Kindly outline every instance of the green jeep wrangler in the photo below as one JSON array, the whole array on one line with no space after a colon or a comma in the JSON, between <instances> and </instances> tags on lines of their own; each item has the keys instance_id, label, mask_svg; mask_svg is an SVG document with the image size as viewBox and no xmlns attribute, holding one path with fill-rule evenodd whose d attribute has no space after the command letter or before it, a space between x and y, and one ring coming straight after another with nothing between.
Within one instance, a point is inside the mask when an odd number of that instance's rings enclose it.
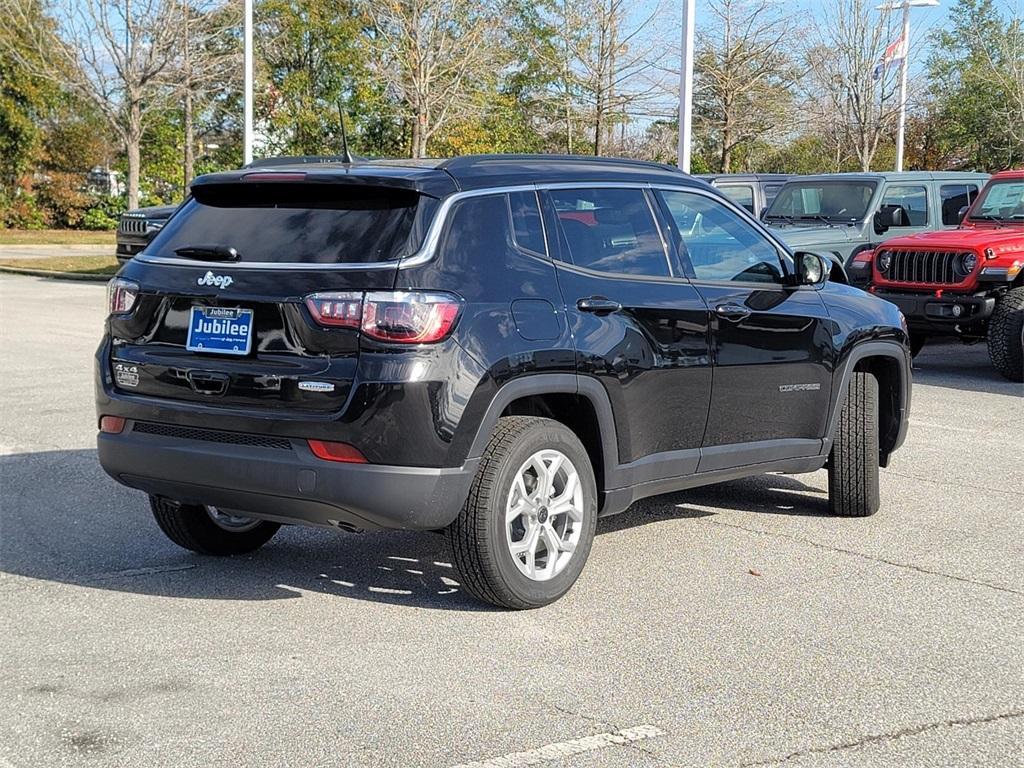
<instances>
[{"instance_id":1,"label":"green jeep wrangler","mask_svg":"<svg viewBox=\"0 0 1024 768\"><path fill-rule=\"evenodd\" d=\"M786 183L764 213L763 220L794 250L819 252L844 265L850 282L856 285L866 285L871 276L870 253L875 246L893 237L957 227L967 206L973 201L988 178L988 174L957 172L894 172L890 173L848 173L798 177Z\"/></svg>"}]
</instances>

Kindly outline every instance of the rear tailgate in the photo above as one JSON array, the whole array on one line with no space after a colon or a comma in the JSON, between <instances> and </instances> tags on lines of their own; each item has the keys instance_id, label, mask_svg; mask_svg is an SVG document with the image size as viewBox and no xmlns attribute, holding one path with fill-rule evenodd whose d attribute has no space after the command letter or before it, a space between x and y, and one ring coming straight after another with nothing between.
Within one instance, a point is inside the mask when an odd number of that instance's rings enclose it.
<instances>
[{"instance_id":1,"label":"rear tailgate","mask_svg":"<svg viewBox=\"0 0 1024 768\"><path fill-rule=\"evenodd\" d=\"M393 287L399 258L416 249L420 238L420 196L410 192L351 187L335 190L319 184L236 184L200 189L139 257L128 264L119 276L139 286L139 295L130 313L110 316L111 378L116 389L124 393L234 407L338 411L350 393L358 364L359 334L352 328L323 328L312 319L304 298L316 292L389 290Z\"/></svg>"}]
</instances>

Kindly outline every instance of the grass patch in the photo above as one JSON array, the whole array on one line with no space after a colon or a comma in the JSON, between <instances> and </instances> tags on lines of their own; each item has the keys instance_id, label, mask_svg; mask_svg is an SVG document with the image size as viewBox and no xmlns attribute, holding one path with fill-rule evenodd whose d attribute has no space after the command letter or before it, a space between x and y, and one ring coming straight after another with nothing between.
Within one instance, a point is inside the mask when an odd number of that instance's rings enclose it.
<instances>
[{"instance_id":1,"label":"grass patch","mask_svg":"<svg viewBox=\"0 0 1024 768\"><path fill-rule=\"evenodd\" d=\"M71 256L63 257L32 259L0 259L0 266L7 267L52 271L84 275L111 276L117 272L120 266L115 257L111 256Z\"/></svg>"},{"instance_id":2,"label":"grass patch","mask_svg":"<svg viewBox=\"0 0 1024 768\"><path fill-rule=\"evenodd\" d=\"M0 229L0 245L108 245L113 246L115 242L115 233L111 231L61 230L32 230Z\"/></svg>"}]
</instances>

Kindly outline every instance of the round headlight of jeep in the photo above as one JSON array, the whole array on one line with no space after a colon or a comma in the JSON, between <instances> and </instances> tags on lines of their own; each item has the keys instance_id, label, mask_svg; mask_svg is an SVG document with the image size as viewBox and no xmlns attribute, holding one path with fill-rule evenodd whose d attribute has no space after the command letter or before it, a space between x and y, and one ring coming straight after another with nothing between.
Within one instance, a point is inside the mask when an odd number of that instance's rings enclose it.
<instances>
[{"instance_id":1,"label":"round headlight of jeep","mask_svg":"<svg viewBox=\"0 0 1024 768\"><path fill-rule=\"evenodd\" d=\"M966 253L961 256L960 263L960 270L962 274L967 275L971 274L974 270L977 264L977 256L973 253Z\"/></svg>"},{"instance_id":2,"label":"round headlight of jeep","mask_svg":"<svg viewBox=\"0 0 1024 768\"><path fill-rule=\"evenodd\" d=\"M880 272L887 272L891 264L892 256L890 251L882 251L879 255L877 262Z\"/></svg>"}]
</instances>

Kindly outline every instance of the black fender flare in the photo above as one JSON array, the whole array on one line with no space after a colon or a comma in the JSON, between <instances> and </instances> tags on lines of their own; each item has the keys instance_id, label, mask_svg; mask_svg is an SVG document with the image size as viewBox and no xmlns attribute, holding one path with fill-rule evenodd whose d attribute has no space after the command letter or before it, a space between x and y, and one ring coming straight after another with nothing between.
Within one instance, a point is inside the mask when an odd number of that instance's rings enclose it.
<instances>
[{"instance_id":1,"label":"black fender flare","mask_svg":"<svg viewBox=\"0 0 1024 768\"><path fill-rule=\"evenodd\" d=\"M889 452L894 451L900 447L905 440L909 418L912 377L909 350L902 344L896 341L880 340L857 342L845 355L834 374L829 419L826 435L825 454L830 451L839 420L848 392L850 380L858 362L869 357L886 357L896 360L900 381L898 416L900 423L895 441Z\"/></svg>"},{"instance_id":2,"label":"black fender flare","mask_svg":"<svg viewBox=\"0 0 1024 768\"><path fill-rule=\"evenodd\" d=\"M551 373L547 374L533 374L515 378L501 386L491 400L480 423L469 452L469 459L479 458L483 453L501 414L510 403L521 398L535 395L556 394L575 394L587 399L592 406L597 417L602 447L603 464L606 478L616 470L618 458L617 435L610 399L602 384L594 378L570 373Z\"/></svg>"}]
</instances>

